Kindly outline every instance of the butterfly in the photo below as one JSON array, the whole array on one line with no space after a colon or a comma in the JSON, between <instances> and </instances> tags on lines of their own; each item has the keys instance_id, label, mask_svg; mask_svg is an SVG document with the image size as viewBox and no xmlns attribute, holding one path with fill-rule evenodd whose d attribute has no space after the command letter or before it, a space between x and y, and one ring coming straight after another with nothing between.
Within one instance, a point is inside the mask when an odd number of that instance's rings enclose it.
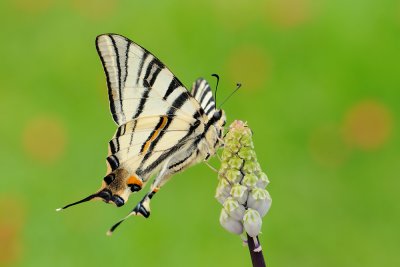
<instances>
[{"instance_id":1,"label":"butterfly","mask_svg":"<svg viewBox=\"0 0 400 267\"><path fill-rule=\"evenodd\" d=\"M226 117L223 110L217 108L210 86L205 79L199 78L193 84L191 92L187 90L175 75L156 57L147 50L125 37L117 34L103 34L96 37L96 47L102 63L106 77L111 114L118 127L108 146L107 172L98 191L79 201L67 205L57 210L61 210L80 203L95 199L100 199L107 203L112 203L119 207L125 204L131 194L140 191L153 175L155 177L151 185L150 190L125 218L113 226L108 233L111 234L119 224L131 215L141 215L147 218L150 214L150 201L159 189L175 174L214 155L222 143L223 129L226 122Z\"/></svg>"}]
</instances>

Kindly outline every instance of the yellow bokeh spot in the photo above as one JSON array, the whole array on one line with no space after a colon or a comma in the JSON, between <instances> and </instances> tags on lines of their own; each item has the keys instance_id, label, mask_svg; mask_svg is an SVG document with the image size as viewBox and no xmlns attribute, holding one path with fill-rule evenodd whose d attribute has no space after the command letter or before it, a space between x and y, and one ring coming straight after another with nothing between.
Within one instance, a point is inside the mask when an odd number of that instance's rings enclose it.
<instances>
[{"instance_id":1,"label":"yellow bokeh spot","mask_svg":"<svg viewBox=\"0 0 400 267\"><path fill-rule=\"evenodd\" d=\"M246 90L251 90L260 89L265 87L266 83L269 79L271 75L271 63L264 50L257 46L253 45L248 45L246 46L238 47L231 52L229 57L227 60L227 71L230 79L241 83Z\"/></svg>"},{"instance_id":2,"label":"yellow bokeh spot","mask_svg":"<svg viewBox=\"0 0 400 267\"><path fill-rule=\"evenodd\" d=\"M23 147L27 154L36 160L48 163L49 162L53 162L61 157L65 150L66 144L66 138L67 136L64 124L59 118L53 116L46 115L35 117L28 121L23 132Z\"/></svg>"},{"instance_id":3,"label":"yellow bokeh spot","mask_svg":"<svg viewBox=\"0 0 400 267\"><path fill-rule=\"evenodd\" d=\"M268 22L280 28L291 28L296 27L305 23L311 19L312 15L312 11L311 4L310 0L272 0L270 1L266 1L264 9L265 9L265 17Z\"/></svg>"},{"instance_id":4,"label":"yellow bokeh spot","mask_svg":"<svg viewBox=\"0 0 400 267\"><path fill-rule=\"evenodd\" d=\"M313 130L310 137L310 147L311 153L315 160L322 165L329 167L336 167L341 165L348 157L350 150L347 144L343 141L341 128L335 125L331 125L323 125Z\"/></svg>"},{"instance_id":5,"label":"yellow bokeh spot","mask_svg":"<svg viewBox=\"0 0 400 267\"><path fill-rule=\"evenodd\" d=\"M393 125L392 116L388 108L383 104L375 100L364 100L351 107L346 113L344 121L344 139L353 146L363 150L373 150L381 147L388 141L392 131Z\"/></svg>"}]
</instances>

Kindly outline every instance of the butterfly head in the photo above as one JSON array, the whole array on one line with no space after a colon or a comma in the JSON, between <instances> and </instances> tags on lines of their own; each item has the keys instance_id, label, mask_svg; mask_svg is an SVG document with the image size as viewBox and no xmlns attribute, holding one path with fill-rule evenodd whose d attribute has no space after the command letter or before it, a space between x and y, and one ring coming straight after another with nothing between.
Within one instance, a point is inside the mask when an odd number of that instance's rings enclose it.
<instances>
[{"instance_id":1,"label":"butterfly head","mask_svg":"<svg viewBox=\"0 0 400 267\"><path fill-rule=\"evenodd\" d=\"M128 200L130 194L134 192L139 191L142 187L142 182L136 175L132 175L126 170L122 168L118 168L104 177L101 188L96 193L92 194L85 198L76 202L67 205L56 210L60 210L85 202L95 199L99 200L103 200L104 202L113 204L119 207L123 206Z\"/></svg>"},{"instance_id":2,"label":"butterfly head","mask_svg":"<svg viewBox=\"0 0 400 267\"><path fill-rule=\"evenodd\" d=\"M222 131L226 123L226 116L224 110L220 109L219 109L215 111L213 115L214 125L217 128L221 130L221 135L222 133ZM221 137L221 136L222 135L218 136Z\"/></svg>"},{"instance_id":3,"label":"butterfly head","mask_svg":"<svg viewBox=\"0 0 400 267\"><path fill-rule=\"evenodd\" d=\"M215 133L214 131L210 131L206 134L206 138L208 141L211 147L217 148L221 146L221 139L222 141L224 127L226 123L226 116L224 110L220 109L214 111L212 118L210 120L215 129Z\"/></svg>"}]
</instances>

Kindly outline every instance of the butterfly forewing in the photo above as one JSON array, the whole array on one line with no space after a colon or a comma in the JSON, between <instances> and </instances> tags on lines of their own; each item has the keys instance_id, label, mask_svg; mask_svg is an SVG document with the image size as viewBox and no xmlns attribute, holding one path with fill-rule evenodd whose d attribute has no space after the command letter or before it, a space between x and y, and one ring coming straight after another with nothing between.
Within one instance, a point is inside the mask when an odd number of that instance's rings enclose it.
<instances>
[{"instance_id":1,"label":"butterfly forewing","mask_svg":"<svg viewBox=\"0 0 400 267\"><path fill-rule=\"evenodd\" d=\"M97 37L96 42L97 49L103 64L104 69L106 73L109 92L110 108L114 120L118 125L122 125L140 116L165 115L177 115L191 119L195 113L202 112L199 104L190 96L188 91L182 84L162 62L145 49L122 36L113 34L105 34Z\"/></svg>"}]
</instances>

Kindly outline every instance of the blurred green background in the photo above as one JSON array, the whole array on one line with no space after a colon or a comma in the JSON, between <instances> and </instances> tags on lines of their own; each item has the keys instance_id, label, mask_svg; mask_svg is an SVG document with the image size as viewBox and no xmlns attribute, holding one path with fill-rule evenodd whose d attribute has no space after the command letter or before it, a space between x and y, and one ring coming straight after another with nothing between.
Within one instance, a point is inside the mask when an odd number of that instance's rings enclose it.
<instances>
[{"instance_id":1,"label":"blurred green background","mask_svg":"<svg viewBox=\"0 0 400 267\"><path fill-rule=\"evenodd\" d=\"M220 205L214 198L217 176L203 163L175 176L152 201L152 215L149 219L131 218L110 238L104 234L112 224L127 214L143 194L133 196L126 207L118 209L100 202L87 203L58 214L53 209L92 193L99 187L106 168L107 143L113 134L115 126L109 113L105 77L93 42L98 34L112 32L125 35L153 52L188 86L199 76L205 76L215 86L210 73L218 73L221 77L218 99L222 100L240 81L244 87L224 105L229 123L236 119L247 120L254 133L254 140L259 160L271 181L269 189L273 199L272 208L264 220L262 242L268 266L400 266L400 207L399 203L400 143L398 132L400 109L400 2L392 0L370 1L286 0L252 1L213 0L201 1L111 1L1 0L0 5L1 40L0 45L0 88L1 144L0 161L3 169L0 180L0 266L251 266L247 248L242 247L240 238L225 231L219 224ZM215 158L211 163L218 166Z\"/></svg>"}]
</instances>

